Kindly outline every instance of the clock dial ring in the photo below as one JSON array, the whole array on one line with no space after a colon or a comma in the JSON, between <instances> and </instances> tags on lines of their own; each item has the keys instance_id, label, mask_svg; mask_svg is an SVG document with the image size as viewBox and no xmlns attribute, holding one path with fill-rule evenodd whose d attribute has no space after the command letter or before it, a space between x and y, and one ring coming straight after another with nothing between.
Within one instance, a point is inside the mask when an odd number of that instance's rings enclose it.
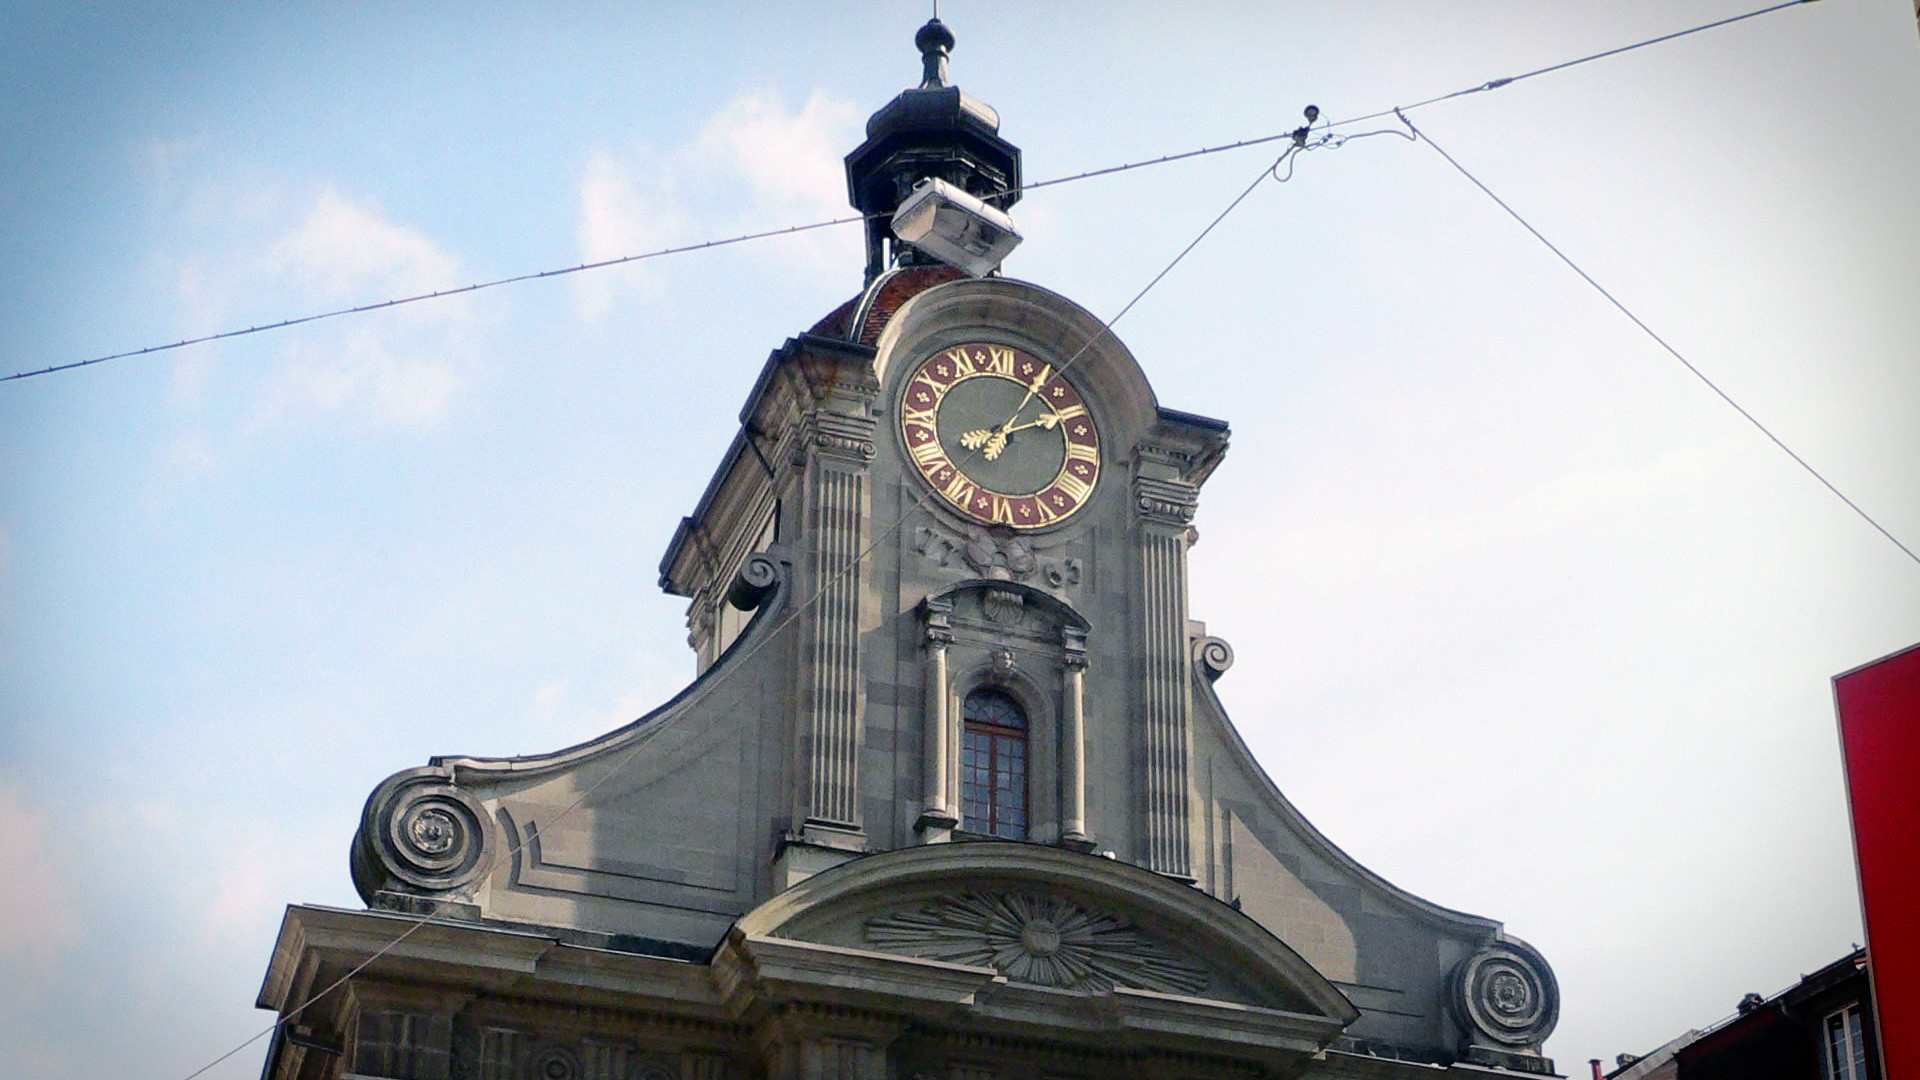
<instances>
[{"instance_id":1,"label":"clock dial ring","mask_svg":"<svg viewBox=\"0 0 1920 1080\"><path fill-rule=\"evenodd\" d=\"M971 342L941 349L924 359L906 378L899 409L901 437L911 466L948 506L976 522L1025 530L1044 528L1065 521L1087 504L1102 469L1099 427L1077 389L1049 365L1017 347L987 342Z\"/></svg>"}]
</instances>

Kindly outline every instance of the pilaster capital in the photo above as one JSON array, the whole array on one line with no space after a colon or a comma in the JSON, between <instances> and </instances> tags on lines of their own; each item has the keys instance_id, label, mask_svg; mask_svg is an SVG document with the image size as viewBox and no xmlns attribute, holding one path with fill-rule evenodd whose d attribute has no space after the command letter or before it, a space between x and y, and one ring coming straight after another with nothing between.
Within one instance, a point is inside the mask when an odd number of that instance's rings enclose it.
<instances>
[{"instance_id":1,"label":"pilaster capital","mask_svg":"<svg viewBox=\"0 0 1920 1080\"><path fill-rule=\"evenodd\" d=\"M1135 475L1133 486L1135 516L1144 522L1184 530L1192 520L1197 506L1199 489L1195 485L1179 480L1162 479L1146 475Z\"/></svg>"},{"instance_id":2,"label":"pilaster capital","mask_svg":"<svg viewBox=\"0 0 1920 1080\"><path fill-rule=\"evenodd\" d=\"M1070 671L1083 671L1087 666L1087 631L1071 626L1063 626L1061 630L1062 642L1062 665Z\"/></svg>"},{"instance_id":3,"label":"pilaster capital","mask_svg":"<svg viewBox=\"0 0 1920 1080\"><path fill-rule=\"evenodd\" d=\"M952 597L928 597L922 603L922 620L925 640L929 648L943 648L953 641L952 620L954 605Z\"/></svg>"},{"instance_id":4,"label":"pilaster capital","mask_svg":"<svg viewBox=\"0 0 1920 1080\"><path fill-rule=\"evenodd\" d=\"M808 415L803 426L803 438L796 449L802 454L832 459L864 467L876 454L875 436L876 422L872 417L816 410Z\"/></svg>"}]
</instances>

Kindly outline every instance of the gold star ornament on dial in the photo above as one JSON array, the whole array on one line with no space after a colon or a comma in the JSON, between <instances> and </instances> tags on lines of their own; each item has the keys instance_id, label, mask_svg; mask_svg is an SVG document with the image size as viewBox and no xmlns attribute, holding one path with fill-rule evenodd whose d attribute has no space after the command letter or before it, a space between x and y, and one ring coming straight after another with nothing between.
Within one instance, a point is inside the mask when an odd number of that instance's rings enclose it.
<instances>
[{"instance_id":1,"label":"gold star ornament on dial","mask_svg":"<svg viewBox=\"0 0 1920 1080\"><path fill-rule=\"evenodd\" d=\"M903 441L913 467L949 505L975 521L1035 530L1060 522L1084 507L1097 481L1101 462L1099 432L1079 393L1049 365L1019 349L999 344L973 343L943 349L924 360L907 378L899 415Z\"/></svg>"}]
</instances>

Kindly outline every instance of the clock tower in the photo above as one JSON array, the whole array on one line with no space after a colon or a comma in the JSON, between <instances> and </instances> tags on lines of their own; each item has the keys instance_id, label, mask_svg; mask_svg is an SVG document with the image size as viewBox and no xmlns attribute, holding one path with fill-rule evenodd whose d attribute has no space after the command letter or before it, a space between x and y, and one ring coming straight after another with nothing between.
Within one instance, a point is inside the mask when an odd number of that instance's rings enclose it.
<instances>
[{"instance_id":1,"label":"clock tower","mask_svg":"<svg viewBox=\"0 0 1920 1080\"><path fill-rule=\"evenodd\" d=\"M1187 611L1187 564L1200 492L1228 449L1227 424L1162 406L1134 356L1093 314L1045 288L997 274L972 278L896 237L887 217L931 179L1003 212L1019 194L1020 160L993 110L948 83L953 35L935 19L918 32L924 78L876 113L847 163L851 201L869 216L864 287L834 311L772 352L749 388L734 441L661 561L661 586L686 600L697 678L648 715L581 745L523 758L445 756L395 774L373 791L352 844L352 872L367 911L291 907L259 1001L281 1013L267 1076L642 1080L1281 1076L1421 1077L1466 1068L1552 1074L1541 1048L1558 1015L1557 987L1541 956L1494 921L1413 897L1359 865L1304 820L1250 756L1214 689L1234 654Z\"/></svg>"}]
</instances>

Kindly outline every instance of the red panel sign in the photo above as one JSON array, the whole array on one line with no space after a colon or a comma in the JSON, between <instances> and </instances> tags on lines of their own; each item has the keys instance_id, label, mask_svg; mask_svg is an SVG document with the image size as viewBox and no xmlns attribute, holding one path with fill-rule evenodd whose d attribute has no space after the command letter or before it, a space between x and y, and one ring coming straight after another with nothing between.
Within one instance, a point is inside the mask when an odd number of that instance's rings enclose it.
<instances>
[{"instance_id":1,"label":"red panel sign","mask_svg":"<svg viewBox=\"0 0 1920 1080\"><path fill-rule=\"evenodd\" d=\"M1877 1022L1883 1077L1920 1078L1920 644L1834 678L1835 690Z\"/></svg>"}]
</instances>

